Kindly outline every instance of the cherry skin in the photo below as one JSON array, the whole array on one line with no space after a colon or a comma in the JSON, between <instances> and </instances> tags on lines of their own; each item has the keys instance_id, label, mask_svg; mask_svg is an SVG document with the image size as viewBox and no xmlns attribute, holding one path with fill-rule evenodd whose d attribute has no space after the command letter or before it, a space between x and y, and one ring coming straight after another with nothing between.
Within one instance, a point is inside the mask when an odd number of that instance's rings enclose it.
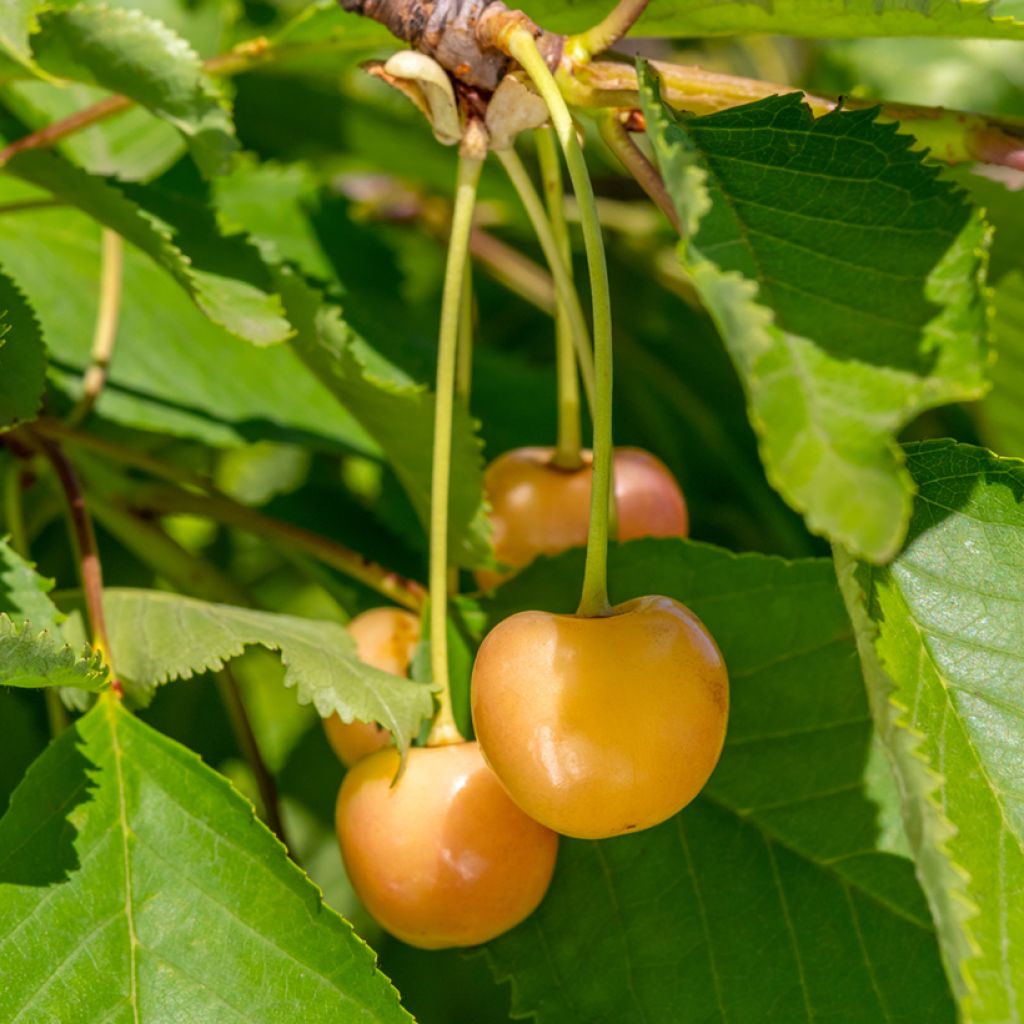
<instances>
[{"instance_id":1,"label":"cherry skin","mask_svg":"<svg viewBox=\"0 0 1024 1024\"><path fill-rule=\"evenodd\" d=\"M591 451L581 453L585 464L578 470L563 470L552 464L553 448L534 447L517 449L501 455L489 465L485 473L485 490L490 503L496 558L514 570L523 567L540 554L552 555L587 542L593 473ZM638 448L619 448L614 451L614 477L619 539L623 541L645 537L687 537L688 515L685 499L671 471L653 455ZM509 577L510 573L480 571L476 575L479 586L488 590Z\"/></svg>"},{"instance_id":2,"label":"cherry skin","mask_svg":"<svg viewBox=\"0 0 1024 1024\"><path fill-rule=\"evenodd\" d=\"M420 634L419 618L406 610L394 607L379 607L359 614L349 624L348 629L355 643L358 656L364 663L399 676L407 674ZM391 733L375 723L358 722L345 723L335 714L324 720L326 735L336 755L343 764L350 766L369 754L391 744Z\"/></svg>"},{"instance_id":3,"label":"cherry skin","mask_svg":"<svg viewBox=\"0 0 1024 1024\"><path fill-rule=\"evenodd\" d=\"M393 785L400 754L393 748L378 751L352 767L340 788L336 810L337 833L348 876L365 907L387 931L411 945L431 949L476 945L495 938L527 918L544 898L555 866L558 835L529 818L509 798L473 741L444 746L411 749L402 777Z\"/></svg>"},{"instance_id":4,"label":"cherry skin","mask_svg":"<svg viewBox=\"0 0 1024 1024\"><path fill-rule=\"evenodd\" d=\"M709 632L688 608L669 598L645 596L616 606L608 617L586 618L529 611L510 616L488 634L478 652L472 675L473 725L483 754L515 802L531 817L564 835L589 839L605 838L651 827L676 814L697 795L713 771L724 743L728 712L728 677L721 654Z\"/></svg>"}]
</instances>

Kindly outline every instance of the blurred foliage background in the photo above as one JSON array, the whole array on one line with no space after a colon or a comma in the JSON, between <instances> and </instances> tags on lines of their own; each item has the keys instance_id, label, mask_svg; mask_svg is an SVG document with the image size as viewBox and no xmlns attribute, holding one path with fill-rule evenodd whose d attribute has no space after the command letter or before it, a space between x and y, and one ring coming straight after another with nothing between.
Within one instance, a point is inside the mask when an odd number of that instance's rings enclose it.
<instances>
[{"instance_id":1,"label":"blurred foliage background","mask_svg":"<svg viewBox=\"0 0 1024 1024\"><path fill-rule=\"evenodd\" d=\"M169 193L205 191L225 224L244 228L340 295L348 320L414 380L431 381L454 153L438 146L411 105L360 70L359 62L394 49L371 25L346 47L250 71L224 83L232 95L243 154L234 172L210 185L199 181L176 132L139 109L65 142L68 152L90 170L157 184ZM169 279L129 252L121 332L110 378L89 431L150 451L166 461L213 475L224 492L268 514L328 535L412 577L425 578L425 536L372 443L289 352L261 350L234 339L202 317ZM616 327L615 440L655 451L680 479L690 504L693 537L731 548L797 557L828 553L764 479L736 375L710 321L696 306L674 260L672 232L591 132L587 147L607 233ZM935 40L819 42L753 37L742 41L630 41L629 50L815 90L1024 116L1024 68L1017 43ZM472 402L490 458L517 445L554 441L553 322L527 297L534 270L505 256L506 245L533 262L541 259L514 195L497 166L485 170L480 218L488 260L476 260L477 336ZM288 828L304 865L334 905L371 939L380 939L347 888L333 836L333 803L342 771L327 747L314 710L266 680L282 673L278 659L263 651L248 653L236 666L269 766L278 776ZM54 412L72 404L86 362L96 303L100 237L99 227L73 211L34 205L34 191L12 180L0 180L0 259L40 296L54 353ZM240 531L179 514L159 519L172 540L222 568L257 607L342 621L380 599L351 580L296 560ZM417 951L384 940L381 965L422 1022L504 1020L509 1002L478 957ZM128 3L168 22L206 58L254 36L279 33L304 6L296 0L137 0ZM258 802L258 795L209 678L162 689L144 717L187 744ZM907 438L950 436L1024 457L1024 439L1004 409L1020 406L1024 331L1006 340L991 399L930 414L911 426ZM103 504L124 486L125 468L95 455L80 456L95 501L106 580L109 585L161 586L160 575L139 560ZM1024 241L1024 176L994 180L963 167L950 173L987 207L998 229L993 255L993 284L1013 272ZM49 735L41 693L3 691L0 706L10 741L0 746L0 806ZM8 126L33 129L85 105L99 93L87 87L11 81L0 86L0 103ZM22 481L32 551L45 575L74 579L56 498L44 482ZM151 343L158 322L162 352L156 361ZM4 474L17 472L5 453Z\"/></svg>"}]
</instances>

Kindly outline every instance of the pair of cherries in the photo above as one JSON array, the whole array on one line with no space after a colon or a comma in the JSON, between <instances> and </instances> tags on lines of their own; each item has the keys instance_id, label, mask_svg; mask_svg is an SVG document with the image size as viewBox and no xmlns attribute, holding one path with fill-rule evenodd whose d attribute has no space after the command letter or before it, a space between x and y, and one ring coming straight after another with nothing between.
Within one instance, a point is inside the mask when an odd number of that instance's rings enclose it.
<instances>
[{"instance_id":1,"label":"pair of cherries","mask_svg":"<svg viewBox=\"0 0 1024 1024\"><path fill-rule=\"evenodd\" d=\"M476 945L496 937L525 919L542 901L556 864L558 834L600 840L652 827L677 813L696 796L712 772L723 745L728 711L728 680L722 657L706 628L688 608L667 597L642 597L614 607L607 616L589 618L527 610L503 621L488 634L478 652L472 675L472 712L477 741L410 750L404 775L394 784L400 758L387 732L373 725L328 720L328 736L340 758L351 766L339 793L336 820L342 854L355 891L378 922L398 938L424 948ZM513 568L586 541L592 475L589 465L569 472L552 466L548 449L524 449L504 455L489 467L486 478L499 560ZM660 461L637 449L619 449L613 462L619 539L687 535L686 506L676 481ZM401 609L380 608L358 617L350 627L362 660L404 676L420 635L417 619ZM481 574L480 584L489 586L501 577Z\"/></svg>"}]
</instances>

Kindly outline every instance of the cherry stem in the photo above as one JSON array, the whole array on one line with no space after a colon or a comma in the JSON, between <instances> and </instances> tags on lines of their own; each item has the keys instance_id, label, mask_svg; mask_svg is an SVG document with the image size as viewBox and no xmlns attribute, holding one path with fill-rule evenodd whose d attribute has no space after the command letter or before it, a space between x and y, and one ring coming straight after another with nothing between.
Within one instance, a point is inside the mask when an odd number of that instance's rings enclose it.
<instances>
[{"instance_id":1,"label":"cherry stem","mask_svg":"<svg viewBox=\"0 0 1024 1024\"><path fill-rule=\"evenodd\" d=\"M103 590L101 565L92 521L77 473L59 445L49 439L36 435L36 441L54 469L67 509L71 533L93 647L100 653L111 672L111 690L119 700L123 695L123 689L115 674L103 608Z\"/></svg>"},{"instance_id":2,"label":"cherry stem","mask_svg":"<svg viewBox=\"0 0 1024 1024\"><path fill-rule=\"evenodd\" d=\"M610 611L607 588L607 553L612 470L612 327L608 275L602 235L592 184L570 112L551 72L540 53L530 30L517 29L508 36L508 52L526 71L546 104L563 150L578 205L588 265L593 309L595 369L595 400L593 408L593 483L584 580L578 615L588 617L607 615Z\"/></svg>"},{"instance_id":3,"label":"cherry stem","mask_svg":"<svg viewBox=\"0 0 1024 1024\"><path fill-rule=\"evenodd\" d=\"M455 395L466 404L468 409L471 394L474 333L474 299L471 261L467 261L464 274L459 312L459 317Z\"/></svg>"},{"instance_id":4,"label":"cherry stem","mask_svg":"<svg viewBox=\"0 0 1024 1024\"><path fill-rule=\"evenodd\" d=\"M622 120L618 111L607 110L598 119L598 126L602 139L648 196L663 213L677 232L682 233L677 212L660 174L651 162L633 141Z\"/></svg>"},{"instance_id":5,"label":"cherry stem","mask_svg":"<svg viewBox=\"0 0 1024 1024\"><path fill-rule=\"evenodd\" d=\"M582 467L581 449L582 443L578 373L571 322L563 299L558 297L555 322L557 388L558 400L558 440L552 464L561 469L574 470ZM572 258L570 238L564 210L564 190L560 158L553 130L545 127L534 132L548 215L561 260L572 282Z\"/></svg>"},{"instance_id":6,"label":"cherry stem","mask_svg":"<svg viewBox=\"0 0 1024 1024\"><path fill-rule=\"evenodd\" d=\"M446 264L439 331L432 466L429 567L431 673L440 708L427 741L430 746L462 742L463 738L455 722L450 688L447 635L448 586L448 510L450 489L452 426L461 315L464 304L464 285L477 187L484 160L482 156L466 152L465 143L459 157L456 190Z\"/></svg>"},{"instance_id":7,"label":"cherry stem","mask_svg":"<svg viewBox=\"0 0 1024 1024\"><path fill-rule=\"evenodd\" d=\"M123 277L123 241L120 235L104 227L102 232L100 290L98 311L89 365L84 375L82 395L66 419L69 426L76 426L89 414L99 397L106 383L116 340L121 302Z\"/></svg>"},{"instance_id":8,"label":"cherry stem","mask_svg":"<svg viewBox=\"0 0 1024 1024\"><path fill-rule=\"evenodd\" d=\"M556 317L559 306L564 310L570 324L573 343L589 405L593 411L596 400L594 357L589 334L579 297L567 262L563 256L552 223L549 219L543 203L521 160L512 149L496 153L518 194L548 264L556 289Z\"/></svg>"},{"instance_id":9,"label":"cherry stem","mask_svg":"<svg viewBox=\"0 0 1024 1024\"><path fill-rule=\"evenodd\" d=\"M649 0L619 0L616 6L601 22L582 33L571 35L566 39L565 52L575 62L586 62L594 55L604 52L625 35L640 17L648 5Z\"/></svg>"}]
</instances>

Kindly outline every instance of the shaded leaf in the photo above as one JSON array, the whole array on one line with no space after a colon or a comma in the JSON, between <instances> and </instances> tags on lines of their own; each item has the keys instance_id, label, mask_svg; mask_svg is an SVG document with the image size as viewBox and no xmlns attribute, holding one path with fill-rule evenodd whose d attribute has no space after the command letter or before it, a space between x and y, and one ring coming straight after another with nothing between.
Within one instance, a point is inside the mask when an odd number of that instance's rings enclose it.
<instances>
[{"instance_id":1,"label":"shaded leaf","mask_svg":"<svg viewBox=\"0 0 1024 1024\"><path fill-rule=\"evenodd\" d=\"M1024 11L1008 0L821 0L810 5L804 0L774 0L770 3L745 0L660 0L650 5L634 32L639 35L680 37L767 33L832 39L868 36L937 36L1024 39ZM526 0L522 8L547 27L564 31L579 31L603 18L610 4L593 0Z\"/></svg>"},{"instance_id":2,"label":"shaded leaf","mask_svg":"<svg viewBox=\"0 0 1024 1024\"><path fill-rule=\"evenodd\" d=\"M124 253L124 286L115 359L93 414L103 419L165 435L193 437L215 446L231 446L262 438L291 438L321 448L349 447L367 454L377 454L374 444L287 346L256 347L236 338L206 318L171 277L131 245ZM81 373L90 361L90 329L96 315L96 284L100 274L99 228L77 211L57 208L0 218L0 262L8 266L38 311L51 354L51 377L74 400L81 390ZM39 195L18 182L0 179L3 198L14 201Z\"/></svg>"},{"instance_id":3,"label":"shaded leaf","mask_svg":"<svg viewBox=\"0 0 1024 1024\"><path fill-rule=\"evenodd\" d=\"M19 72L38 73L31 50L30 36L36 25L36 13L41 5L40 0L6 0L0 7L0 70L6 70L5 64L12 63Z\"/></svg>"},{"instance_id":4,"label":"shaded leaf","mask_svg":"<svg viewBox=\"0 0 1024 1024\"><path fill-rule=\"evenodd\" d=\"M131 199L111 181L86 173L52 152L37 150L18 154L6 166L10 172L84 212L132 243L172 276L209 318L238 336L261 345L285 340L291 329L281 314L279 299L268 291L264 268L245 239L240 236L224 238L212 227L212 214L195 213L190 203L187 210L173 209L173 229L162 216L168 214L167 202L153 192L134 191ZM132 198L150 200L159 212L146 211Z\"/></svg>"},{"instance_id":5,"label":"shaded leaf","mask_svg":"<svg viewBox=\"0 0 1024 1024\"><path fill-rule=\"evenodd\" d=\"M997 363L993 375L993 389L978 408L981 432L985 442L1002 455L1024 457L1024 347L1024 274L1018 271L1003 277L995 291L995 315L994 329L997 345Z\"/></svg>"},{"instance_id":6,"label":"shaded leaf","mask_svg":"<svg viewBox=\"0 0 1024 1024\"><path fill-rule=\"evenodd\" d=\"M412 381L366 344L343 320L339 309L287 267L275 270L275 282L297 334L291 345L309 367L378 444L407 493L424 527L429 523L434 396L425 386ZM484 563L490 556L490 530L484 505L482 444L474 430L474 424L463 402L457 402L454 410L451 486L449 509L449 542L452 561L469 569Z\"/></svg>"},{"instance_id":7,"label":"shaded leaf","mask_svg":"<svg viewBox=\"0 0 1024 1024\"><path fill-rule=\"evenodd\" d=\"M876 124L874 111L834 112L816 120L798 94L776 97L706 117L686 119L662 104L649 66L640 69L648 134L685 231L680 258L720 331L747 389L750 419L758 433L768 479L807 520L808 526L874 561L885 561L897 552L909 520L913 488L894 437L920 411L949 402L979 397L985 391L986 309L982 287L987 231L958 189L940 179L895 127Z\"/></svg>"},{"instance_id":8,"label":"shaded leaf","mask_svg":"<svg viewBox=\"0 0 1024 1024\"><path fill-rule=\"evenodd\" d=\"M314 704L321 717L338 713L344 721L376 721L390 729L401 745L416 735L423 719L433 714L433 697L429 688L368 666L357 658L353 641L345 628L339 624L210 603L163 592L112 588L104 592L104 604L114 663L127 693L142 703L150 699L157 685L221 667L251 644L280 652L285 668L284 685L295 688L300 704Z\"/></svg>"},{"instance_id":9,"label":"shaded leaf","mask_svg":"<svg viewBox=\"0 0 1024 1024\"><path fill-rule=\"evenodd\" d=\"M654 830L598 843L563 840L553 886L541 907L525 924L486 947L497 975L513 983L513 1013L534 1015L542 1024L722 1021L737 1024L813 1022L953 1022L954 1014L931 923L910 862L887 837L896 788L878 758L850 625L829 565L825 560L789 562L762 556L736 556L701 544L647 540L612 547L609 570L614 602L645 593L664 593L690 605L714 634L729 667L732 705L724 756L704 792L680 814ZM492 621L525 607L570 612L577 600L582 551L540 562L501 588L489 607Z\"/></svg>"},{"instance_id":10,"label":"shaded leaf","mask_svg":"<svg viewBox=\"0 0 1024 1024\"><path fill-rule=\"evenodd\" d=\"M890 567L859 565L839 550L836 559L846 603L854 622L874 717L900 781L905 823L965 1023L1018 1021L1024 1012L1024 692L1024 580L1020 569L1024 542L1024 463L995 457L983 450L943 440L907 446L907 463L919 489L906 546Z\"/></svg>"},{"instance_id":11,"label":"shaded leaf","mask_svg":"<svg viewBox=\"0 0 1024 1024\"><path fill-rule=\"evenodd\" d=\"M59 737L29 770L0 826L0 953L5 969L0 1004L5 1020L67 1020L71 992L75 1020L130 1020L142 1024L170 1019L297 1022L408 1022L387 979L374 970L374 957L343 920L322 904L319 894L254 814L251 805L191 752L149 728L108 697Z\"/></svg>"},{"instance_id":12,"label":"shaded leaf","mask_svg":"<svg viewBox=\"0 0 1024 1024\"><path fill-rule=\"evenodd\" d=\"M187 42L162 23L137 10L81 5L47 11L41 19L39 35L34 39L34 50L41 65L54 75L99 86L127 96L173 126L186 137L197 163L204 173L215 174L226 171L237 144L226 104L213 79L204 71L199 59Z\"/></svg>"},{"instance_id":13,"label":"shaded leaf","mask_svg":"<svg viewBox=\"0 0 1024 1024\"><path fill-rule=\"evenodd\" d=\"M16 426L20 423L34 419L40 408L45 387L46 361L46 349L38 320L22 292L4 272L0 270L0 431Z\"/></svg>"}]
</instances>

